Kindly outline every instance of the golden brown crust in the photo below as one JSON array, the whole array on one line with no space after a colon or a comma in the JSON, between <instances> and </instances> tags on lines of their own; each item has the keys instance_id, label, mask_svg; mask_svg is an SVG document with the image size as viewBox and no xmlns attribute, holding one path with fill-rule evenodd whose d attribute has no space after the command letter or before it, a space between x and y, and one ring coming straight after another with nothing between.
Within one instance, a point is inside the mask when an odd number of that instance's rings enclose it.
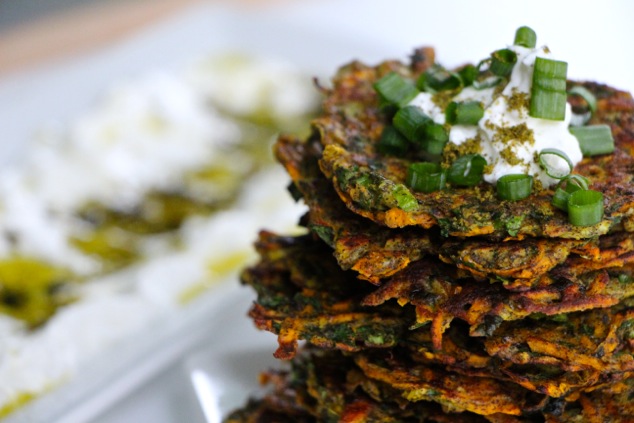
<instances>
[{"instance_id":1,"label":"golden brown crust","mask_svg":"<svg viewBox=\"0 0 634 423\"><path fill-rule=\"evenodd\" d=\"M407 191L416 201L416 205L403 208L396 197L403 190L407 166L417 157L394 158L377 152L376 145L388 118L381 112L372 84L389 71L395 71L403 75L415 77L418 70L409 65L387 62L372 68L356 63L340 69L324 102L324 114L312 123L324 147L320 167L349 209L360 215L391 228L410 226L430 227L439 225L447 235L465 237L486 235L501 238L509 236L509 224L514 225L511 236L537 236L553 238L586 239L605 234L624 219L629 222L634 205L634 187L631 182L634 171L634 159L630 153L634 150L634 101L629 94L603 85L586 82L585 86L597 95L599 108L591 123L608 123L613 129L617 150L612 154L584 159L574 171L589 178L593 189L603 192L605 199L605 215L603 221L591 227L578 227L570 224L565 214L551 205L552 191L537 191L527 199L514 202L498 201L493 186L483 183L474 188L452 188L428 194Z\"/></svg>"}]
</instances>

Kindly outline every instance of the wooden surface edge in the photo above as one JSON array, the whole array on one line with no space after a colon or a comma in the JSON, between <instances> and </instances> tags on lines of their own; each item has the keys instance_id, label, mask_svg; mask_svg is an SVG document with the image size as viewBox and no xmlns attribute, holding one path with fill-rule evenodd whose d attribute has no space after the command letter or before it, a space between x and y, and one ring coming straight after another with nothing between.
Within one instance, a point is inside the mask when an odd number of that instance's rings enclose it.
<instances>
[{"instance_id":1,"label":"wooden surface edge","mask_svg":"<svg viewBox=\"0 0 634 423\"><path fill-rule=\"evenodd\" d=\"M141 0L125 1L106 3L99 3L82 6L63 12L51 15L5 31L0 32L0 77L39 66L54 60L61 60L98 49L129 36L152 24L168 18L196 4L211 3L221 4L221 1L190 0ZM232 6L252 8L280 3L280 1L262 0L236 0L224 3Z\"/></svg>"}]
</instances>

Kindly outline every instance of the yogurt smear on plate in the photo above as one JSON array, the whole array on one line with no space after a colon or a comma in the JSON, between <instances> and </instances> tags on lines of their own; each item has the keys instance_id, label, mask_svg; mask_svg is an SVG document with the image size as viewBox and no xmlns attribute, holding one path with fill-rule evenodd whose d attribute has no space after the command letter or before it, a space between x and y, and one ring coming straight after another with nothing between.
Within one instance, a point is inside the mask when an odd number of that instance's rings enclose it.
<instances>
[{"instance_id":1,"label":"yogurt smear on plate","mask_svg":"<svg viewBox=\"0 0 634 423\"><path fill-rule=\"evenodd\" d=\"M288 177L280 167L272 168L257 152L268 148L271 135L281 120L296 119L308 125L306 118L317 104L310 79L296 68L266 59L245 59L232 67L243 77L229 78L229 72L211 57L174 72L150 72L128 81L117 81L102 101L62 126L45 128L29 149L24 160L0 171L0 263L24 257L36 263L66 270L71 274L63 287L73 295L68 303L60 303L48 319L33 327L9 312L0 312L0 419L36 396L79 374L95 356L107 353L114 343L126 342L132 334L143 340L143 330L151 321L182 316L184 306L212 286L229 279L235 281L237 271L255 255L252 246L256 232L263 227L282 232L292 231L305 207L293 201L286 191ZM239 187L232 203L205 212L186 214L178 227L160 233L137 233L139 255L132 262L113 269L101 267L98 260L76 247L71 238L87 231L87 220L79 217L84 205L96 202L111 210L133 213L148 204L148 192L178 193L182 191L204 200L234 183ZM190 180L198 169L206 170L214 165L230 167L226 178ZM281 67L294 84L272 84L272 74ZM275 115L265 117L266 127L249 119L264 109ZM5 281L0 281L0 295L10 291ZM249 130L265 137L251 137L245 132L246 121ZM241 105L229 108L228 98ZM28 276L19 285L30 287ZM267 101L273 101L275 106L270 112ZM252 153L249 142L257 143Z\"/></svg>"}]
</instances>

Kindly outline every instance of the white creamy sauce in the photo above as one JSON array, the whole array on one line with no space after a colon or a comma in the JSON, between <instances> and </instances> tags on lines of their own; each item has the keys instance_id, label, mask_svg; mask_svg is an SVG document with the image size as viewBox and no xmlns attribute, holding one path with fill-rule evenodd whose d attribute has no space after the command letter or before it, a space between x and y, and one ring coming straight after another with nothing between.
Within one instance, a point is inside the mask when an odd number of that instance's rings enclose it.
<instances>
[{"instance_id":1,"label":"white creamy sauce","mask_svg":"<svg viewBox=\"0 0 634 423\"><path fill-rule=\"evenodd\" d=\"M459 145L468 140L476 138L478 135L478 127L471 125L453 125L450 129L449 138L450 142Z\"/></svg>"},{"instance_id":2,"label":"white creamy sauce","mask_svg":"<svg viewBox=\"0 0 634 423\"><path fill-rule=\"evenodd\" d=\"M96 201L122 210L137 204L150 189L169 189L178 185L184 172L213 162L220 146L238 141L239 131L233 123L221 118L205 102L205 98L178 76L164 73L154 73L141 78L116 84L96 108L82 116L63 133L51 133L50 137L64 137L60 140L44 140L54 148L36 148L22 168L32 190L53 210L76 210L88 201Z\"/></svg>"},{"instance_id":3,"label":"white creamy sauce","mask_svg":"<svg viewBox=\"0 0 634 423\"><path fill-rule=\"evenodd\" d=\"M316 91L311 84L307 84L305 76L297 72L294 66L282 61L267 61L241 55L229 54L215 58L206 58L196 61L188 70L186 75L189 82L221 109L236 115L249 115L263 111L281 120L308 113L318 100Z\"/></svg>"},{"instance_id":4,"label":"white creamy sauce","mask_svg":"<svg viewBox=\"0 0 634 423\"><path fill-rule=\"evenodd\" d=\"M518 173L531 175L538 179L545 188L559 181L548 176L535 159L539 152L547 148L555 148L564 152L570 159L574 166L582 160L582 154L577 140L568 130L572 117L570 103L566 105L565 120L556 121L530 117L528 107L522 106L513 108L509 106L509 99L520 92L530 96L534 63L537 57L552 58L546 47L531 49L513 45L508 48L517 53L517 60L508 82L498 95L495 88L477 90L468 86L452 99L457 102L478 101L484 105L484 115L477 125L454 125L450 128L449 142L460 145L469 140L477 139L480 143L482 156L486 159L492 170L484 175L484 181L493 184L504 175ZM444 114L433 103L431 93L421 93L409 104L418 106L437 123L444 123ZM524 124L532 132L534 143L530 143L523 140L506 139L501 143L497 134L502 130ZM564 160L551 163L557 170L566 173L568 166ZM511 156L518 159L520 163L510 163L505 158L503 152L510 147Z\"/></svg>"},{"instance_id":5,"label":"white creamy sauce","mask_svg":"<svg viewBox=\"0 0 634 423\"><path fill-rule=\"evenodd\" d=\"M72 230L75 219L71 216L52 213L47 207L42 198L26 186L23 175L13 169L7 169L0 173L0 257L6 257L16 253L23 256L34 257L69 268L78 274L87 274L96 271L99 266L89 257L84 255L72 247L68 241L68 237Z\"/></svg>"},{"instance_id":6,"label":"white creamy sauce","mask_svg":"<svg viewBox=\"0 0 634 423\"><path fill-rule=\"evenodd\" d=\"M116 84L101 103L79 116L65 128L50 128L42 132L23 162L0 172L0 258L19 254L71 269L82 276L98 271L96 262L72 247L68 237L82 231L82 224L73 216L78 208L91 201L122 209L138 204L149 190L178 188L186 171L227 159L217 153L225 146L238 141L241 135L237 125L210 107L211 99L192 78L191 68L179 74L154 73ZM159 236L145 240L143 261L112 274L91 278L76 287L80 300L61 308L41 329L26 331L21 322L0 314L0 410L24 394L37 395L71 377L95 355L104 351L115 342L135 333L159 316L179 311L189 291L197 292L229 277L234 279L241 262L228 265L233 259L254 259L252 244L260 228L283 232L290 232L306 208L292 200L286 190L288 177L281 167L264 170L245 181L233 209L206 217L191 217L177 232L178 246ZM259 105L265 93L271 93L279 115L301 116L313 109L315 99L310 82L299 71L283 65L288 79L272 84L272 74L281 65L257 61L247 64L245 81L239 76L231 78L223 71L196 67L197 77L210 83L218 77L222 86L221 96L230 96L244 110L249 105ZM240 86L241 82L249 84L248 89Z\"/></svg>"}]
</instances>

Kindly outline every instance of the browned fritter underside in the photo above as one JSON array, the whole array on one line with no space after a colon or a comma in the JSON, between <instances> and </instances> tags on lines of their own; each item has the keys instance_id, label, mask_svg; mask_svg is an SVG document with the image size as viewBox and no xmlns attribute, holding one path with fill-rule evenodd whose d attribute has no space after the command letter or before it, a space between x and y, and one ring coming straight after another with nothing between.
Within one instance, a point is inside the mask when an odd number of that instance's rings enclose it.
<instances>
[{"instance_id":1,"label":"browned fritter underside","mask_svg":"<svg viewBox=\"0 0 634 423\"><path fill-rule=\"evenodd\" d=\"M454 373L435 366L426 366L411 362L399 352L370 352L347 356L335 351L307 351L296 359L288 371L270 371L262 375L262 381L271 387L270 392L259 401L251 401L246 407L233 413L226 419L226 423L254 423L274 421L366 423L429 423L526 423L549 422L554 423L603 421L628 422L634 417L634 409L630 397L634 392L632 380L616 382L610 385L560 398L550 398L495 379Z\"/></svg>"}]
</instances>

